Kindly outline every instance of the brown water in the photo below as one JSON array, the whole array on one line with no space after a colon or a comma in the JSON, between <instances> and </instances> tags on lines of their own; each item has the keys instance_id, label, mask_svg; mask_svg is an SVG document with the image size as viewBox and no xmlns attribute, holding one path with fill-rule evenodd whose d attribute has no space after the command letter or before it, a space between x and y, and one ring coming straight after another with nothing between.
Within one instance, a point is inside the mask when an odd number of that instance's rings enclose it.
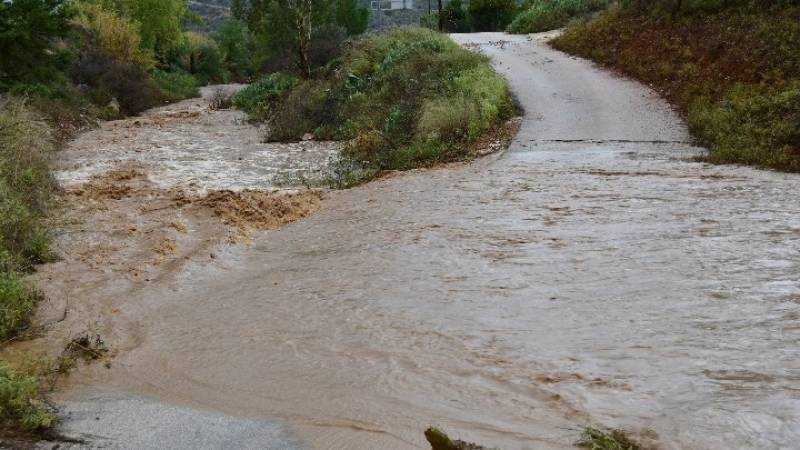
<instances>
[{"instance_id":1,"label":"brown water","mask_svg":"<svg viewBox=\"0 0 800 450\"><path fill-rule=\"evenodd\" d=\"M468 165L408 173L332 194L323 210L308 219L256 237L252 245L227 247L212 258L194 258L177 276L148 285L127 298L112 300L116 308L114 345L121 351L110 371L98 369L92 385L249 418L269 419L288 424L301 441L314 448L425 448L422 430L433 423L461 438L507 449L569 448L585 423L621 427L675 449L793 448L800 437L800 205L795 194L800 177L741 167L704 165L686 159L703 151L691 146L683 124L651 91L548 48L541 39L482 34L454 36L460 43L477 43L507 76L527 113L521 132L508 151Z\"/></svg>"}]
</instances>

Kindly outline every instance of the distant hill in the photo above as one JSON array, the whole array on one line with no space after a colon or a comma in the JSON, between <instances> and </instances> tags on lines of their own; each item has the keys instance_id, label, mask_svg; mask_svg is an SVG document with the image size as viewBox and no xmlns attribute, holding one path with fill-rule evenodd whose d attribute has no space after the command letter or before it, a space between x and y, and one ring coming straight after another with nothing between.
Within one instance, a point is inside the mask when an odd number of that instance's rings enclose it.
<instances>
[{"instance_id":1,"label":"distant hill","mask_svg":"<svg viewBox=\"0 0 800 450\"><path fill-rule=\"evenodd\" d=\"M188 4L191 11L197 14L204 19L205 23L203 26L190 27L200 31L207 31L214 30L222 20L230 16L230 6L231 0L189 0Z\"/></svg>"}]
</instances>

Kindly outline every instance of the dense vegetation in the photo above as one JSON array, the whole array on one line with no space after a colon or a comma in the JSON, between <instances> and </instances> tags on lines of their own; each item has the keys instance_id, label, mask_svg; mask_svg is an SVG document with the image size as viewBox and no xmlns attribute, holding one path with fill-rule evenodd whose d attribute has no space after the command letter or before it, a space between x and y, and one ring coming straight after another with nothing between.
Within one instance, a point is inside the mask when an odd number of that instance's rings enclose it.
<instances>
[{"instance_id":1,"label":"dense vegetation","mask_svg":"<svg viewBox=\"0 0 800 450\"><path fill-rule=\"evenodd\" d=\"M440 27L442 31L451 32L467 32L500 31L504 30L513 19L519 10L516 0L469 0L467 8L461 0L452 0L441 9L441 22L438 13L423 17L421 25L427 28L436 29Z\"/></svg>"},{"instance_id":2,"label":"dense vegetation","mask_svg":"<svg viewBox=\"0 0 800 450\"><path fill-rule=\"evenodd\" d=\"M302 80L284 75L273 75L239 93L233 101L258 119L267 120L272 140L297 140L308 132L322 139L347 140L343 153L368 174L384 169L406 169L461 158L468 152L469 144L513 114L514 107L505 81L492 70L486 57L463 49L447 37L425 29L397 29L382 35L370 35L353 42L343 55L333 60L312 79Z\"/></svg>"},{"instance_id":3,"label":"dense vegetation","mask_svg":"<svg viewBox=\"0 0 800 450\"><path fill-rule=\"evenodd\" d=\"M251 58L253 62L253 68L260 72L289 71L305 78L310 77L313 70L323 65L335 55L348 38L363 33L367 28L369 13L367 9L359 6L358 0L311 0L307 2L299 2L292 0L251 0L234 2L232 6L234 20L245 24L253 42Z\"/></svg>"},{"instance_id":4,"label":"dense vegetation","mask_svg":"<svg viewBox=\"0 0 800 450\"><path fill-rule=\"evenodd\" d=\"M591 13L605 9L610 4L612 0L530 0L524 4L521 12L515 17L508 27L508 32L520 34L548 31L562 27L575 18L585 16Z\"/></svg>"},{"instance_id":5,"label":"dense vegetation","mask_svg":"<svg viewBox=\"0 0 800 450\"><path fill-rule=\"evenodd\" d=\"M672 0L645 2L629 0L590 21L572 26L552 44L557 48L595 60L620 70L657 88L684 112L691 128L711 149L710 161L749 164L789 171L800 171L800 2L796 0L769 1L763 0Z\"/></svg>"},{"instance_id":6,"label":"dense vegetation","mask_svg":"<svg viewBox=\"0 0 800 450\"><path fill-rule=\"evenodd\" d=\"M242 55L242 38L235 27L221 29L215 39L184 31L184 25L189 19L185 0L17 0L0 2L0 168L0 344L15 339L25 328L39 296L23 279L36 265L52 258L49 235L44 223L54 188L49 161L53 152L78 130L100 119L113 119L136 113L159 103L197 96L199 84L246 76L249 63ZM37 376L10 369L0 361L0 427L33 430L49 426L54 420L40 401Z\"/></svg>"}]
</instances>

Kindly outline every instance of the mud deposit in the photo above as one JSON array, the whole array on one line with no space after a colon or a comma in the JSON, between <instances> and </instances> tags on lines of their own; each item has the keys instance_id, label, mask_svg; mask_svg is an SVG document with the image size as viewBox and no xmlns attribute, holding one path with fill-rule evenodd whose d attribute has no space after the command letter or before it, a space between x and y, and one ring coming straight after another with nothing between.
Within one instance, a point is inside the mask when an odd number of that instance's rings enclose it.
<instances>
[{"instance_id":1,"label":"mud deposit","mask_svg":"<svg viewBox=\"0 0 800 450\"><path fill-rule=\"evenodd\" d=\"M150 397L165 408L191 408L281 430L279 440L262 442L264 448L283 448L288 439L300 448L383 449L426 448L423 430L434 424L456 438L506 449L572 448L581 426L589 423L624 428L637 438L671 449L793 448L800 439L800 280L800 210L795 193L799 176L690 161L704 150L692 146L680 120L650 90L547 48L542 39L486 34L454 37L490 55L510 81L527 113L510 150L467 164L393 176L347 191L331 193L320 212L275 230L253 233L250 246L226 246L210 257L206 246L162 277L135 283L122 276L113 288L90 279L71 294L66 324L77 308L94 309L116 355L110 370L95 364L72 378L78 384L61 399L70 411L100 410L123 395ZM91 439L104 430L68 419L65 430ZM202 421L191 427L193 414L183 414L175 429L203 430ZM123 424L141 408L121 406L115 422ZM113 443L125 447L125 433L115 428ZM169 231L179 250L181 230Z\"/></svg>"}]
</instances>

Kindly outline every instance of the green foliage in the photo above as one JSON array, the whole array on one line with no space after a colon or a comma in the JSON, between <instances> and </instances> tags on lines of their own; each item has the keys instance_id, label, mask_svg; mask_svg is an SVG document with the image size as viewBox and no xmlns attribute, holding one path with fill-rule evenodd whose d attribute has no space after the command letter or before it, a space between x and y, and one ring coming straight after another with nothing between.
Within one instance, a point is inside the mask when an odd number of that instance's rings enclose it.
<instances>
[{"instance_id":1,"label":"green foliage","mask_svg":"<svg viewBox=\"0 0 800 450\"><path fill-rule=\"evenodd\" d=\"M173 70L177 70L193 75L201 85L212 83L227 82L230 76L224 63L224 55L215 41L202 34L187 32L182 35L178 43L172 48L169 57Z\"/></svg>"},{"instance_id":2,"label":"green foliage","mask_svg":"<svg viewBox=\"0 0 800 450\"><path fill-rule=\"evenodd\" d=\"M613 9L600 14L595 20L570 26L553 44L556 48L593 59L623 71L657 88L687 114L692 131L704 140L711 150L710 161L752 164L783 170L800 171L800 145L797 128L800 111L797 94L800 83L800 6L790 6L792 2L762 2L758 0L732 0L724 3L688 1L676 10L672 2L627 2L622 9Z\"/></svg>"},{"instance_id":3,"label":"green foliage","mask_svg":"<svg viewBox=\"0 0 800 450\"><path fill-rule=\"evenodd\" d=\"M359 35L365 32L367 28L369 20L369 9L360 6L359 0L336 0L335 9L335 20L336 24L344 28L349 36Z\"/></svg>"},{"instance_id":4,"label":"green foliage","mask_svg":"<svg viewBox=\"0 0 800 450\"><path fill-rule=\"evenodd\" d=\"M517 4L515 0L470 0L468 10L469 20L474 31L500 31L505 30L508 25L513 19L517 11Z\"/></svg>"},{"instance_id":5,"label":"green foliage","mask_svg":"<svg viewBox=\"0 0 800 450\"><path fill-rule=\"evenodd\" d=\"M756 87L744 85L739 85L730 90L721 102L712 102L702 99L695 101L689 110L689 123L693 131L712 146L711 161L761 165L800 172L800 80L796 80L789 85L781 88Z\"/></svg>"},{"instance_id":6,"label":"green foliage","mask_svg":"<svg viewBox=\"0 0 800 450\"><path fill-rule=\"evenodd\" d=\"M620 430L612 430L608 432L592 427L586 427L583 432L580 440L576 446L593 450L641 450L641 446L630 440L624 432Z\"/></svg>"},{"instance_id":7,"label":"green foliage","mask_svg":"<svg viewBox=\"0 0 800 450\"><path fill-rule=\"evenodd\" d=\"M182 32L182 21L188 10L186 0L118 0L121 4L122 12L140 25L140 29L143 48L154 51L157 56L163 59L173 47L179 44Z\"/></svg>"},{"instance_id":8,"label":"green foliage","mask_svg":"<svg viewBox=\"0 0 800 450\"><path fill-rule=\"evenodd\" d=\"M438 14L434 11L429 14L425 14L420 17L420 24L419 22L420 27L432 30L438 30Z\"/></svg>"},{"instance_id":9,"label":"green foliage","mask_svg":"<svg viewBox=\"0 0 800 450\"><path fill-rule=\"evenodd\" d=\"M442 9L443 25L445 30L449 32L455 32L459 33L468 32L470 28L469 22L461 0L452 0Z\"/></svg>"},{"instance_id":10,"label":"green foliage","mask_svg":"<svg viewBox=\"0 0 800 450\"><path fill-rule=\"evenodd\" d=\"M532 0L526 7L511 23L508 27L508 32L520 34L531 33L553 30L564 26L573 18L585 16L591 13L605 9L612 2L609 0Z\"/></svg>"},{"instance_id":11,"label":"green foliage","mask_svg":"<svg viewBox=\"0 0 800 450\"><path fill-rule=\"evenodd\" d=\"M40 222L46 210L54 184L49 172L49 160L54 148L51 129L20 100L6 100L0 104L0 252L6 256L0 258L0 271L8 271L18 269L27 270L34 264L47 259L47 251L42 244L44 232Z\"/></svg>"},{"instance_id":12,"label":"green foliage","mask_svg":"<svg viewBox=\"0 0 800 450\"><path fill-rule=\"evenodd\" d=\"M142 42L139 24L119 15L112 10L104 9L101 5L83 2L79 2L74 4L77 12L74 22L82 33L84 41L81 46L93 46L101 50L118 62L125 64L132 63L146 70L152 69L155 64L152 52L142 48Z\"/></svg>"},{"instance_id":13,"label":"green foliage","mask_svg":"<svg viewBox=\"0 0 800 450\"><path fill-rule=\"evenodd\" d=\"M324 66L339 55L348 34L357 34L365 29L369 12L357 6L357 0L314 0L299 2L292 0L251 0L247 21L255 41L257 67L267 72L284 71L292 71L305 78L310 78L314 70Z\"/></svg>"},{"instance_id":14,"label":"green foliage","mask_svg":"<svg viewBox=\"0 0 800 450\"><path fill-rule=\"evenodd\" d=\"M236 19L227 19L221 23L213 36L223 56L225 67L236 79L245 79L253 74L251 47L252 43L252 38L246 24Z\"/></svg>"},{"instance_id":15,"label":"green foliage","mask_svg":"<svg viewBox=\"0 0 800 450\"><path fill-rule=\"evenodd\" d=\"M304 133L314 133L317 138L349 140L344 147L344 157L350 161L356 161L367 170L359 173L374 173L382 169L406 169L464 157L469 151L469 144L513 114L514 108L505 81L492 70L486 57L463 49L447 37L425 29L396 29L386 34L368 36L356 41L337 65L314 79L300 82L285 93L262 114L272 130L270 139L285 140L299 139Z\"/></svg>"},{"instance_id":16,"label":"green foliage","mask_svg":"<svg viewBox=\"0 0 800 450\"><path fill-rule=\"evenodd\" d=\"M170 71L154 70L151 75L159 91L159 95L162 101L172 102L195 97L200 95L198 88L199 84L196 78L190 74L180 71Z\"/></svg>"},{"instance_id":17,"label":"green foliage","mask_svg":"<svg viewBox=\"0 0 800 450\"><path fill-rule=\"evenodd\" d=\"M28 320L29 315L33 312L37 299L35 294L22 282L19 275L14 272L0 272L0 341L4 341L14 336L20 330L24 327Z\"/></svg>"},{"instance_id":18,"label":"green foliage","mask_svg":"<svg viewBox=\"0 0 800 450\"><path fill-rule=\"evenodd\" d=\"M21 281L17 273L31 269L33 265L50 259L49 238L41 222L46 211L54 184L49 172L48 161L54 149L50 127L36 115L20 100L12 99L0 103L0 342L8 339L24 326L35 304L36 296Z\"/></svg>"},{"instance_id":19,"label":"green foliage","mask_svg":"<svg viewBox=\"0 0 800 450\"><path fill-rule=\"evenodd\" d=\"M72 13L67 0L16 0L12 2L0 1L0 63L0 88L9 85L11 80L43 81L48 80L58 59L51 50L51 40L66 36L68 29L68 21Z\"/></svg>"},{"instance_id":20,"label":"green foliage","mask_svg":"<svg viewBox=\"0 0 800 450\"><path fill-rule=\"evenodd\" d=\"M12 369L4 362L0 360L0 418L4 426L23 429L29 431L35 431L50 427L55 423L56 419L54 415L48 411L41 399L40 382L36 376L22 373Z\"/></svg>"},{"instance_id":21,"label":"green foliage","mask_svg":"<svg viewBox=\"0 0 800 450\"><path fill-rule=\"evenodd\" d=\"M234 106L241 110L245 111L253 120L266 120L268 112L272 109L282 94L296 85L298 81L296 77L288 74L280 73L274 73L256 82L237 92L233 97L232 101Z\"/></svg>"}]
</instances>

